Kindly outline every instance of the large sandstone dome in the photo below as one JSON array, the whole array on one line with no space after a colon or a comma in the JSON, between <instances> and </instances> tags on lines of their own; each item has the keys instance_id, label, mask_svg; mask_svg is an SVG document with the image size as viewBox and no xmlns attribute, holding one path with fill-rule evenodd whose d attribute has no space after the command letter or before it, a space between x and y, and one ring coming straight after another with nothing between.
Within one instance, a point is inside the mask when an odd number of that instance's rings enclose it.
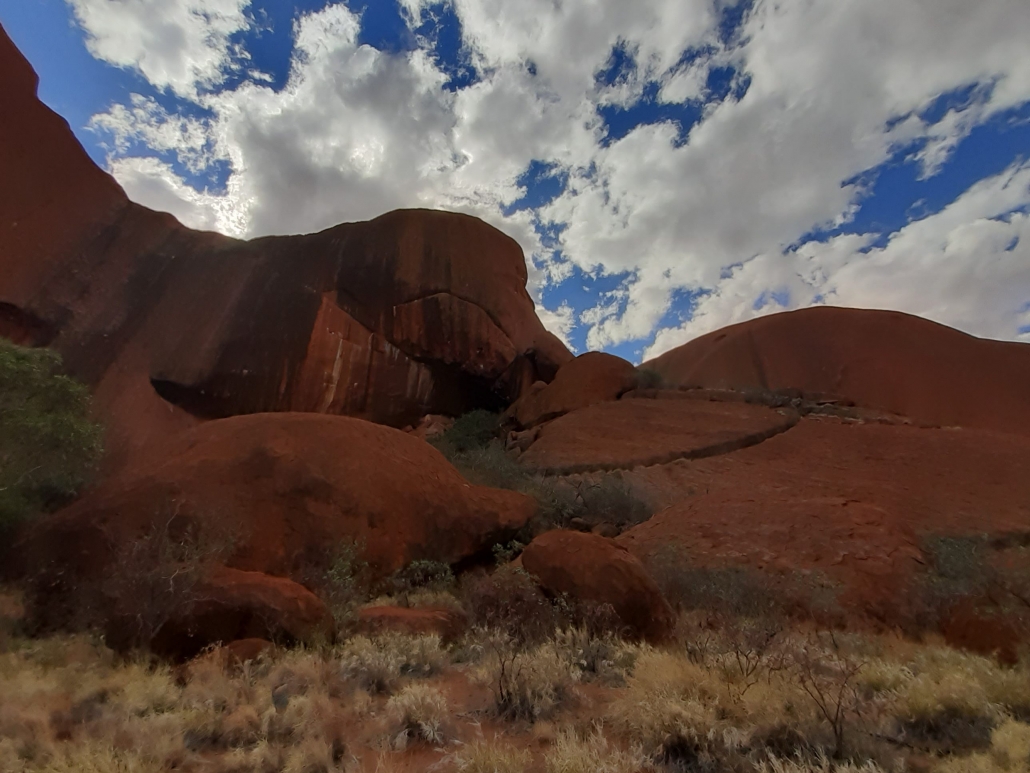
<instances>
[{"instance_id":1,"label":"large sandstone dome","mask_svg":"<svg viewBox=\"0 0 1030 773\"><path fill-rule=\"evenodd\" d=\"M797 390L809 397L842 399L864 407L890 412L929 426L956 426L1030 434L1030 345L981 339L918 317L895 312L828 307L817 307L771 315L715 331L661 355L643 366L658 372L669 386L746 390Z\"/></svg>"},{"instance_id":2,"label":"large sandstone dome","mask_svg":"<svg viewBox=\"0 0 1030 773\"><path fill-rule=\"evenodd\" d=\"M549 381L571 354L540 322L526 288L526 263L517 242L492 227L467 215L417 210L392 212L369 222L343 224L317 234L242 241L187 229L170 216L131 203L115 181L92 163L64 121L36 98L37 75L0 29L0 178L0 212L0 334L21 343L55 346L73 374L90 384L107 427L112 464L150 442L206 419L269 411L297 411L349 415L401 427L432 411L455 414L478 407L503 408L537 380Z\"/></svg>"}]
</instances>

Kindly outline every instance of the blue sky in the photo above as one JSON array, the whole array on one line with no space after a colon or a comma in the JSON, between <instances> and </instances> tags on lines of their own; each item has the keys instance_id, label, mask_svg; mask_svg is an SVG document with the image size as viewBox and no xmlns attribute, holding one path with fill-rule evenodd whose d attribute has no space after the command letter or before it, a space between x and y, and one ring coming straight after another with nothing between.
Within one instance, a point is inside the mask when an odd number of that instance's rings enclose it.
<instances>
[{"instance_id":1,"label":"blue sky","mask_svg":"<svg viewBox=\"0 0 1030 773\"><path fill-rule=\"evenodd\" d=\"M713 329L762 314L819 303L900 309L999 340L1030 340L1030 22L1026 0L985 0L973 11L961 0L651 0L554 3L550 0L350 0L0 0L0 21L40 74L40 97L67 119L92 158L113 173L135 201L176 214L186 224L244 237L310 231L405 206L437 207L475 213L520 240L530 264L530 288L542 318L576 350L605 349L637 362Z\"/></svg>"}]
</instances>

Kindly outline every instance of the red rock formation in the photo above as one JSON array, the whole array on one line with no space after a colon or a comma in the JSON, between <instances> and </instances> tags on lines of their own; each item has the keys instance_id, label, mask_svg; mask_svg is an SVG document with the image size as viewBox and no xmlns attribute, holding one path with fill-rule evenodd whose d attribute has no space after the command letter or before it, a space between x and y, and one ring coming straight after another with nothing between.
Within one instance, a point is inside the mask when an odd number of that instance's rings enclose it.
<instances>
[{"instance_id":1,"label":"red rock formation","mask_svg":"<svg viewBox=\"0 0 1030 773\"><path fill-rule=\"evenodd\" d=\"M504 407L537 379L550 380L571 354L539 323L526 288L526 265L516 241L467 215L415 210L393 212L366 223L349 223L308 236L272 237L246 242L184 228L170 215L156 213L129 202L117 184L91 162L63 120L35 98L36 76L0 29L0 213L0 334L24 343L51 344L61 351L71 372L94 386L97 405L108 425L113 467L140 447L208 418L266 411L305 411L351 415L400 427L426 413L459 413L474 407Z\"/></svg>"},{"instance_id":2,"label":"red rock formation","mask_svg":"<svg viewBox=\"0 0 1030 773\"><path fill-rule=\"evenodd\" d=\"M599 403L567 414L541 427L529 447L519 458L521 464L547 474L566 474L623 469L719 455L759 443L794 426L798 419L797 413L788 408L778 410L742 402L721 402L687 399L624 399L619 401Z\"/></svg>"},{"instance_id":3,"label":"red rock formation","mask_svg":"<svg viewBox=\"0 0 1030 773\"><path fill-rule=\"evenodd\" d=\"M535 384L507 411L523 429L529 429L576 409L611 400L618 400L619 396L632 389L637 383L637 370L623 359L600 351L589 351L561 366L551 383L546 385Z\"/></svg>"},{"instance_id":4,"label":"red rock formation","mask_svg":"<svg viewBox=\"0 0 1030 773\"><path fill-rule=\"evenodd\" d=\"M33 525L17 550L27 573L53 575L55 581L38 583L39 587L73 588L81 581L103 576L120 549L158 527L201 534L207 542L232 544L227 564L233 568L301 579L343 540L359 544L376 575L386 575L419 558L455 563L511 538L534 514L537 504L524 494L470 486L434 447L395 429L350 418L296 413L247 415L208 422L168 442L163 460L142 461L112 477L70 507Z\"/></svg>"},{"instance_id":5,"label":"red rock formation","mask_svg":"<svg viewBox=\"0 0 1030 773\"><path fill-rule=\"evenodd\" d=\"M901 313L826 307L817 307L758 318L708 334L644 364L659 373L668 384L689 387L777 390L796 389L813 395L828 394L845 398L856 404L902 415L924 424L936 426L963 426L1030 435L1030 345L979 339L926 320Z\"/></svg>"},{"instance_id":6,"label":"red rock formation","mask_svg":"<svg viewBox=\"0 0 1030 773\"><path fill-rule=\"evenodd\" d=\"M159 628L148 647L157 654L175 660L188 660L212 644L251 640L272 640L285 644L308 643L332 637L332 619L325 605L312 593L296 582L255 572L218 568L202 581L195 591L195 597L172 612L168 620ZM241 646L236 649L245 654L258 648Z\"/></svg>"},{"instance_id":7,"label":"red rock formation","mask_svg":"<svg viewBox=\"0 0 1030 773\"><path fill-rule=\"evenodd\" d=\"M537 580L546 591L556 594L565 593L575 600L611 605L632 636L653 641L662 641L670 635L674 622L673 613L655 582L634 555L613 541L596 535L570 531L551 531L536 537L525 549L520 557L522 567Z\"/></svg>"},{"instance_id":8,"label":"red rock formation","mask_svg":"<svg viewBox=\"0 0 1030 773\"><path fill-rule=\"evenodd\" d=\"M814 592L826 581L846 611L872 620L903 621L909 612L907 593L929 562L921 547L927 537L1024 534L1030 521L1030 476L1025 475L1025 460L1030 458L1030 438L977 430L949 430L869 423L847 423L831 418L805 418L795 427L760 444L725 455L679 464L642 469L628 475L637 490L644 491L661 509L652 519L621 534L617 540L645 562L671 549L682 551L683 559L693 566L743 566L790 578L809 577Z\"/></svg>"},{"instance_id":9,"label":"red rock formation","mask_svg":"<svg viewBox=\"0 0 1030 773\"><path fill-rule=\"evenodd\" d=\"M600 352L588 352L569 361L559 369L552 383L543 387L531 387L519 401L511 406L509 413L523 428L529 428L576 410L596 403L615 400L636 385L636 373L632 364L618 357Z\"/></svg>"}]
</instances>

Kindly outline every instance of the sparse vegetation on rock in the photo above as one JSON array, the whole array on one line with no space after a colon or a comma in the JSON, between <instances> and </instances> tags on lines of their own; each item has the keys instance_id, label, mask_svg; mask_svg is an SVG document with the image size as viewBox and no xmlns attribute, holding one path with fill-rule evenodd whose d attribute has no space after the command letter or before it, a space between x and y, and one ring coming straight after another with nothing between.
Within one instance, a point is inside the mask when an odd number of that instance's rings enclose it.
<instances>
[{"instance_id":1,"label":"sparse vegetation on rock","mask_svg":"<svg viewBox=\"0 0 1030 773\"><path fill-rule=\"evenodd\" d=\"M61 357L53 350L18 346L0 337L0 535L27 519L67 503L90 478L96 469L102 449L102 430L90 415L90 397L88 387L61 373Z\"/></svg>"}]
</instances>

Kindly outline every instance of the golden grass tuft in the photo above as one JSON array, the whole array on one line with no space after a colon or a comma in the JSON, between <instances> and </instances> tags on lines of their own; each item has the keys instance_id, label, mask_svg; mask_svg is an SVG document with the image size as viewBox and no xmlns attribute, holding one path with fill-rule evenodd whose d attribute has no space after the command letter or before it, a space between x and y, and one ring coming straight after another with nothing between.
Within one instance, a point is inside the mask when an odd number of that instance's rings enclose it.
<instances>
[{"instance_id":1,"label":"golden grass tuft","mask_svg":"<svg viewBox=\"0 0 1030 773\"><path fill-rule=\"evenodd\" d=\"M386 710L391 727L391 746L398 749L405 749L409 741L418 740L435 745L443 745L446 739L444 729L449 717L449 708L446 698L439 690L424 684L415 683L407 686L387 701Z\"/></svg>"},{"instance_id":2,"label":"golden grass tuft","mask_svg":"<svg viewBox=\"0 0 1030 773\"><path fill-rule=\"evenodd\" d=\"M532 762L532 756L530 752L502 742L480 740L466 745L453 756L452 760L458 773L524 773Z\"/></svg>"},{"instance_id":3,"label":"golden grass tuft","mask_svg":"<svg viewBox=\"0 0 1030 773\"><path fill-rule=\"evenodd\" d=\"M633 747L627 750L621 749L605 737L600 728L596 728L587 738L581 738L571 730L562 731L544 757L545 773L637 773L650 767L650 763L640 747Z\"/></svg>"}]
</instances>

